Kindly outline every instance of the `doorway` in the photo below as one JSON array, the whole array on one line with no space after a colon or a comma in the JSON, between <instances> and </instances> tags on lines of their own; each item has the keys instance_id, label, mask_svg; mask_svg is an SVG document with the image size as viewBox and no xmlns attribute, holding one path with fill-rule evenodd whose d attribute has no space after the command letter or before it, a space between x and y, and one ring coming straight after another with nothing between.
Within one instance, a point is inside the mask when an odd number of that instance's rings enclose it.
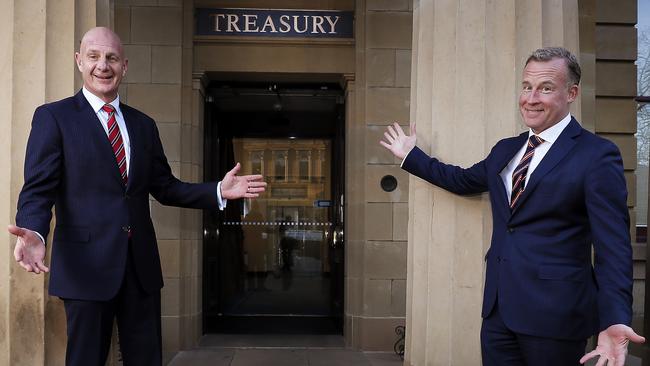
<instances>
[{"instance_id":1,"label":"doorway","mask_svg":"<svg viewBox=\"0 0 650 366\"><path fill-rule=\"evenodd\" d=\"M204 180L218 180L238 162L243 166L240 174L261 174L268 184L266 193L254 200L230 201L223 212L204 212L203 287L204 333L259 333L342 334L344 250L342 241L344 176L344 103L343 92L337 83L284 81L270 79L263 81L220 80L211 82L206 92L204 157Z\"/></svg>"}]
</instances>

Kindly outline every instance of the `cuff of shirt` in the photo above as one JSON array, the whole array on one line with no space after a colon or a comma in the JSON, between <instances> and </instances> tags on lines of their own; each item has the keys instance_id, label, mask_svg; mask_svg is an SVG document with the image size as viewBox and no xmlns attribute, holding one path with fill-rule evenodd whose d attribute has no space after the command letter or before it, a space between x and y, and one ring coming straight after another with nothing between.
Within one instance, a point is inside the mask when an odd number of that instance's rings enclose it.
<instances>
[{"instance_id":1,"label":"cuff of shirt","mask_svg":"<svg viewBox=\"0 0 650 366\"><path fill-rule=\"evenodd\" d=\"M413 150L416 147L414 146L405 156L400 165L400 167L401 169L405 161L409 155Z\"/></svg>"},{"instance_id":2,"label":"cuff of shirt","mask_svg":"<svg viewBox=\"0 0 650 366\"><path fill-rule=\"evenodd\" d=\"M39 237L43 244L45 244L45 241L42 235L39 233L35 231L29 230L31 231L37 235Z\"/></svg>"},{"instance_id":3,"label":"cuff of shirt","mask_svg":"<svg viewBox=\"0 0 650 366\"><path fill-rule=\"evenodd\" d=\"M219 210L224 210L227 204L227 199L223 199L221 193L221 182L218 182L217 187L217 200L219 208Z\"/></svg>"}]
</instances>

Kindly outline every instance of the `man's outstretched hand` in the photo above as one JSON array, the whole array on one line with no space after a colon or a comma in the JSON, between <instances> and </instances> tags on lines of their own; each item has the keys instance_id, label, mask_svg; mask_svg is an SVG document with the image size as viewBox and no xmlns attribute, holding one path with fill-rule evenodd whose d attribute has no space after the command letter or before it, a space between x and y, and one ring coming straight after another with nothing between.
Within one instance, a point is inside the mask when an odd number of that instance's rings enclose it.
<instances>
[{"instance_id":1,"label":"man's outstretched hand","mask_svg":"<svg viewBox=\"0 0 650 366\"><path fill-rule=\"evenodd\" d=\"M39 274L42 272L49 272L49 268L44 265L44 261L46 252L46 247L38 235L30 230L13 225L8 225L8 232L17 237L17 240L14 251L15 260L27 271Z\"/></svg>"},{"instance_id":2,"label":"man's outstretched hand","mask_svg":"<svg viewBox=\"0 0 650 366\"><path fill-rule=\"evenodd\" d=\"M583 356L580 360L581 364L597 356L600 356L595 366L623 366L626 358L628 343L631 341L635 343L645 343L645 338L637 334L628 326L621 324L614 324L599 333L597 348Z\"/></svg>"},{"instance_id":3,"label":"man's outstretched hand","mask_svg":"<svg viewBox=\"0 0 650 366\"><path fill-rule=\"evenodd\" d=\"M395 123L391 126L389 125L384 133L385 141L381 139L380 144L392 152L397 157L403 160L406 156L416 145L416 133L415 124L410 124L410 135L406 135L398 123Z\"/></svg>"},{"instance_id":4,"label":"man's outstretched hand","mask_svg":"<svg viewBox=\"0 0 650 366\"><path fill-rule=\"evenodd\" d=\"M262 181L263 177L262 175L251 175L237 176L237 174L241 168L240 163L237 163L235 167L225 175L221 183L221 194L222 198L227 199L250 198L258 197L260 193L264 192L267 183Z\"/></svg>"}]
</instances>

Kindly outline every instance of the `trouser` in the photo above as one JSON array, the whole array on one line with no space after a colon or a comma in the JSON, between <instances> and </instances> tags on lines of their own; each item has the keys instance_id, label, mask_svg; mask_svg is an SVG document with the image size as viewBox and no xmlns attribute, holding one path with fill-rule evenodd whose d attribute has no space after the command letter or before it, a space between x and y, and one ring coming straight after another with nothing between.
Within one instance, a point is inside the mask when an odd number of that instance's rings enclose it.
<instances>
[{"instance_id":1,"label":"trouser","mask_svg":"<svg viewBox=\"0 0 650 366\"><path fill-rule=\"evenodd\" d=\"M564 340L532 336L513 332L504 324L497 302L489 316L483 319L481 331L481 343L483 366L578 366L580 358L584 355L587 340Z\"/></svg>"},{"instance_id":2,"label":"trouser","mask_svg":"<svg viewBox=\"0 0 650 366\"><path fill-rule=\"evenodd\" d=\"M120 289L115 297L108 301L92 301L69 299L63 299L67 321L67 331L66 366L105 366L110 346L114 321L116 318L118 327L119 343L124 366L160 366L162 362L161 316L160 291L150 294L144 292L137 277L134 266L133 259L129 250L124 278Z\"/></svg>"}]
</instances>

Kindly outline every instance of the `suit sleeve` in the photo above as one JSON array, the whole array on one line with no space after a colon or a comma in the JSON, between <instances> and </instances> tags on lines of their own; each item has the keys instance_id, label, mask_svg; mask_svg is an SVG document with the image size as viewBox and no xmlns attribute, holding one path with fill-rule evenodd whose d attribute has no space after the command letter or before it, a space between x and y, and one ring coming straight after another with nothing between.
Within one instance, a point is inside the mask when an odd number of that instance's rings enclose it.
<instances>
[{"instance_id":1,"label":"suit sleeve","mask_svg":"<svg viewBox=\"0 0 650 366\"><path fill-rule=\"evenodd\" d=\"M485 160L478 163L469 168L462 168L457 166L445 164L436 159L430 157L417 147L414 147L404 160L402 167L406 171L450 192L463 195L476 194L484 192L488 190L487 172L486 171Z\"/></svg>"},{"instance_id":2,"label":"suit sleeve","mask_svg":"<svg viewBox=\"0 0 650 366\"><path fill-rule=\"evenodd\" d=\"M61 133L55 118L45 105L37 108L33 116L32 127L27 144L24 168L24 185L19 195L16 219L16 225L25 228L35 231L47 238L49 231L52 211L61 177L63 158Z\"/></svg>"},{"instance_id":3,"label":"suit sleeve","mask_svg":"<svg viewBox=\"0 0 650 366\"><path fill-rule=\"evenodd\" d=\"M595 254L594 263L594 270L598 288L598 308L601 331L612 325L617 324L630 325L632 316L632 252L629 233L630 221L627 205L627 192L625 179L623 173L623 163L617 147L608 140L605 148L593 159L585 181L585 198Z\"/></svg>"},{"instance_id":4,"label":"suit sleeve","mask_svg":"<svg viewBox=\"0 0 650 366\"><path fill-rule=\"evenodd\" d=\"M154 121L152 120L153 135L151 143L152 147L152 155L151 180L149 190L154 198L164 205L192 208L205 209L218 209L219 205L217 201L217 182L203 183L189 183L183 182L173 176L171 169L166 158L160 138L159 133Z\"/></svg>"}]
</instances>

